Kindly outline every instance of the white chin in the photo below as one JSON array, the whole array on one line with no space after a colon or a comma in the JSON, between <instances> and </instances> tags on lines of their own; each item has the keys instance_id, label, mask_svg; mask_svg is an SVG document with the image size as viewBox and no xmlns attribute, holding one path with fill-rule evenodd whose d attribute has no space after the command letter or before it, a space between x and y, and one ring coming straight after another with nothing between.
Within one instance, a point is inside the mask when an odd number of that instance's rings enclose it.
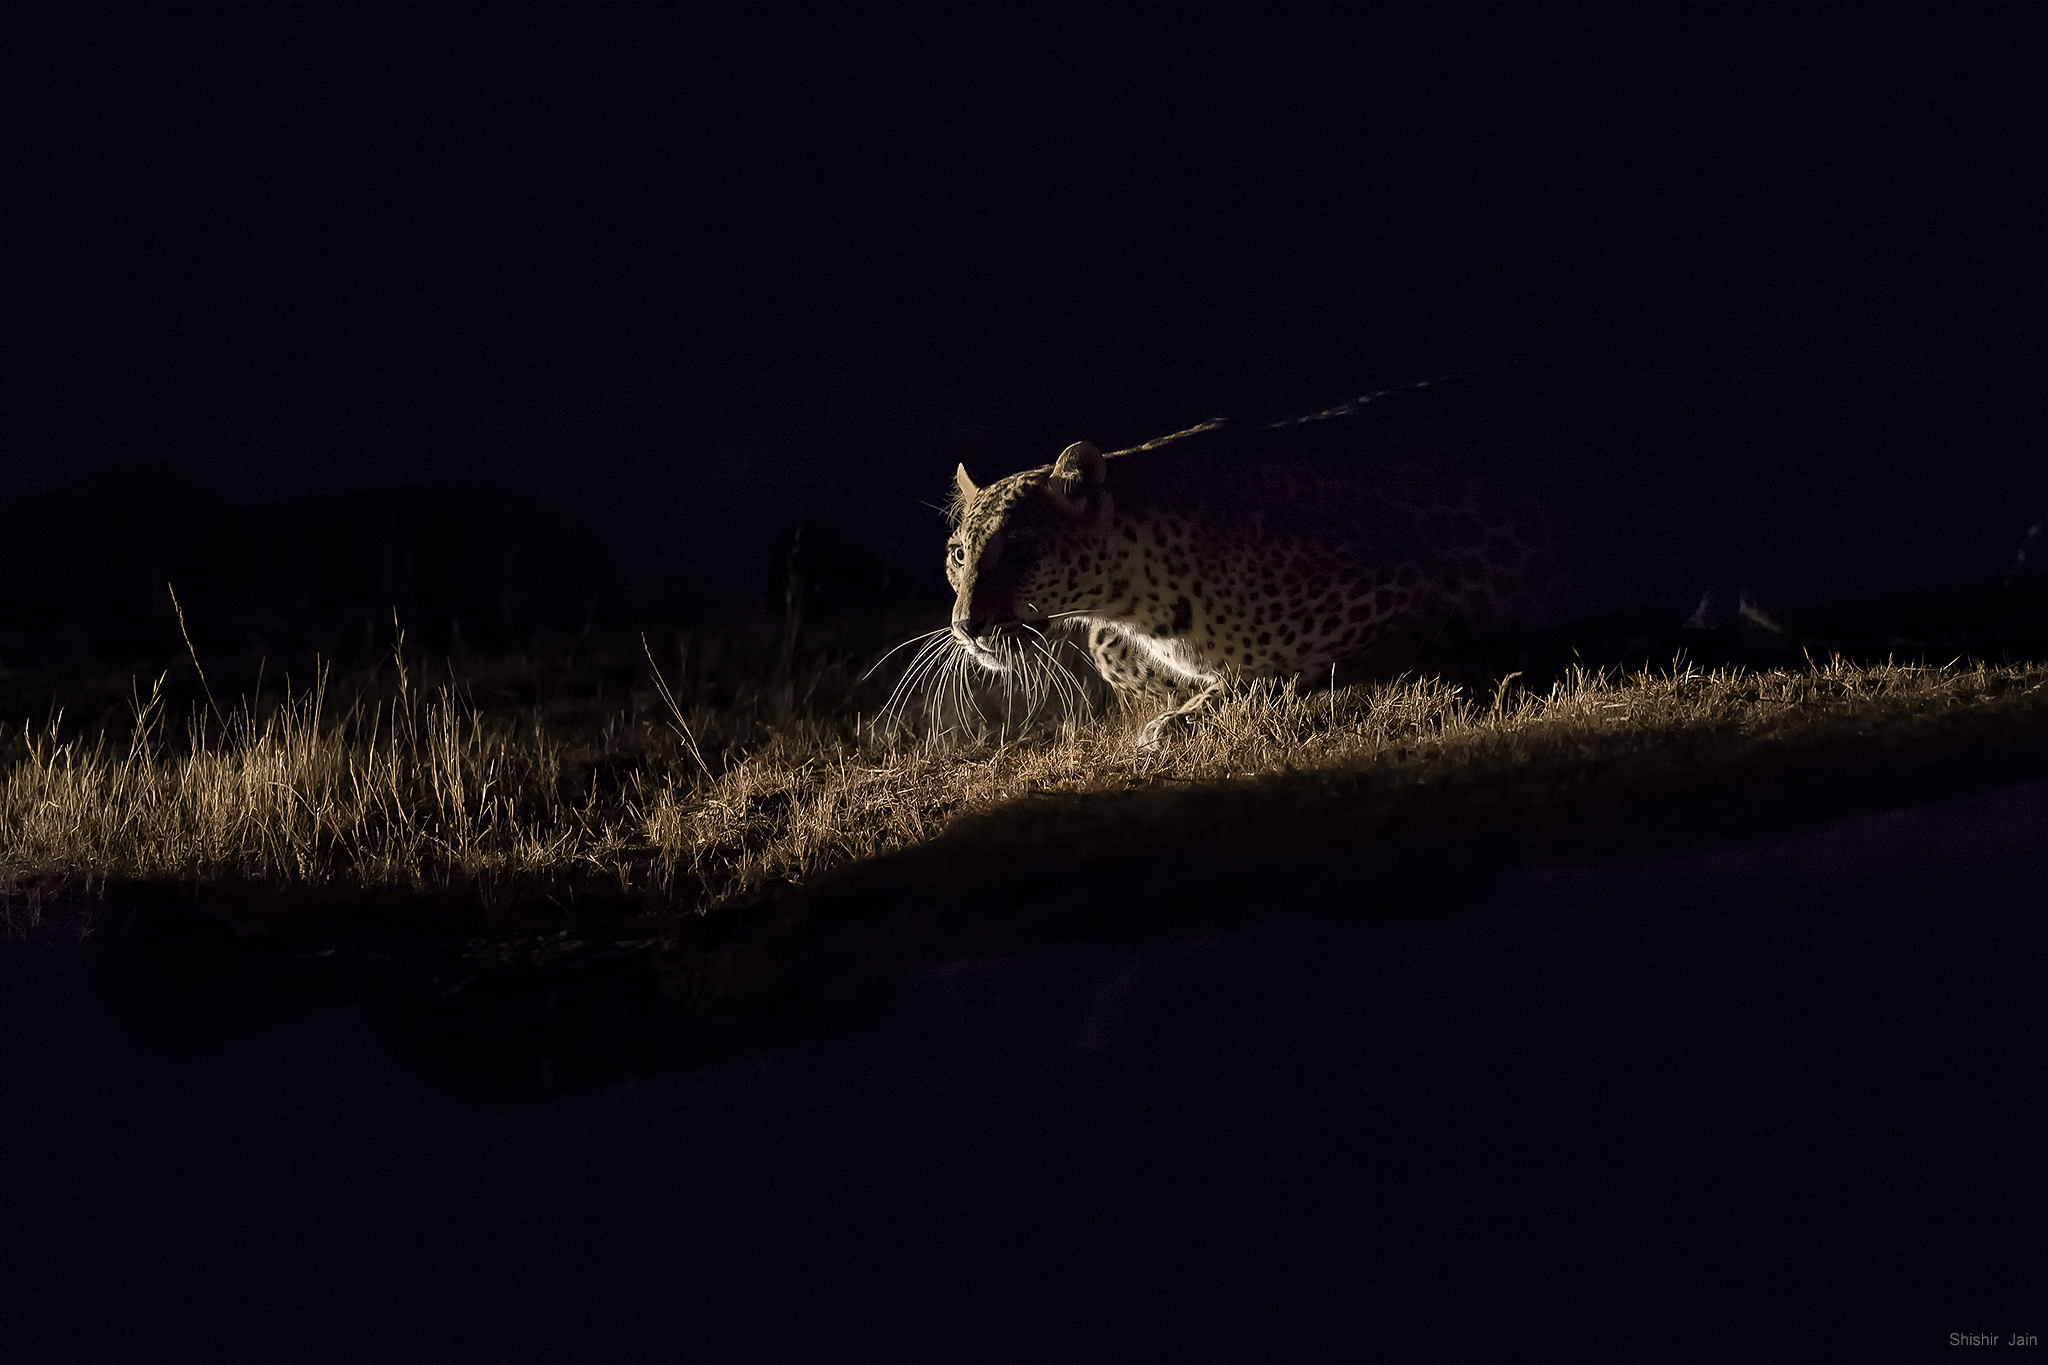
<instances>
[{"instance_id":1,"label":"white chin","mask_svg":"<svg viewBox=\"0 0 2048 1365\"><path fill-rule=\"evenodd\" d=\"M977 649L965 649L964 651L972 661L990 672L999 674L1009 672L1009 666L999 653Z\"/></svg>"}]
</instances>

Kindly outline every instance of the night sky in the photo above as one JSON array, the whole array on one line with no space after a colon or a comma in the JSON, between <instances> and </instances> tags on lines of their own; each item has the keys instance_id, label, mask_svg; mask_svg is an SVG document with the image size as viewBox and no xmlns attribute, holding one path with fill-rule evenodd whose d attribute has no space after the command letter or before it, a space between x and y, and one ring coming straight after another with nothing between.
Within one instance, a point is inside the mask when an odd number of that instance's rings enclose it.
<instances>
[{"instance_id":1,"label":"night sky","mask_svg":"<svg viewBox=\"0 0 2048 1365\"><path fill-rule=\"evenodd\" d=\"M4 20L4 374L0 374L0 499L22 496L125 457L182 462L250 501L432 479L489 479L548 495L590 522L625 570L756 592L777 533L797 517L820 517L937 581L940 502L957 459L985 478L1045 460L1071 439L1142 440L1211 416L1284 419L1405 379L1532 357L1598 376L1643 430L1609 510L1645 524L1667 567L1643 585L1683 612L1700 584L1740 581L1780 603L2001 573L2047 501L2047 130L2042 13L2036 8L1585 9L1536 17L1457 9L1339 25L1309 6L1255 21L1140 4L829 21L799 9L732 23L651 7L179 6L10 9Z\"/></svg>"}]
</instances>

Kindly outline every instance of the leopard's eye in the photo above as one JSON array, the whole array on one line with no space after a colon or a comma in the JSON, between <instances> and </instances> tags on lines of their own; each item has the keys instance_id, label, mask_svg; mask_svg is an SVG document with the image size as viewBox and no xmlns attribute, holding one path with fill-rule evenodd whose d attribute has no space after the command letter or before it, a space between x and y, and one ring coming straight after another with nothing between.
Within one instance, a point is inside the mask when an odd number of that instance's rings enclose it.
<instances>
[{"instance_id":1,"label":"leopard's eye","mask_svg":"<svg viewBox=\"0 0 2048 1365\"><path fill-rule=\"evenodd\" d=\"M955 544L949 547L948 557L951 564L956 567L964 567L966 560L966 551L963 544Z\"/></svg>"}]
</instances>

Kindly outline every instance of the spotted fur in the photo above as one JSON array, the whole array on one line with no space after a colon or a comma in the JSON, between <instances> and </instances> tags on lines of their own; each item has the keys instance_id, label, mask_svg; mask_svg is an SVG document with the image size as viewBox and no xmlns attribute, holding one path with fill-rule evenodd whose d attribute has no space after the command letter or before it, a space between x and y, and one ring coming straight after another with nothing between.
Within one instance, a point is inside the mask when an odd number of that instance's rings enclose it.
<instances>
[{"instance_id":1,"label":"spotted fur","mask_svg":"<svg viewBox=\"0 0 2048 1365\"><path fill-rule=\"evenodd\" d=\"M1141 732L1140 745L1152 749L1246 680L1327 674L1338 663L1386 673L1412 666L1421 647L1448 631L1537 624L1565 586L1552 527L1535 502L1476 472L1472 445L1485 439L1447 419L1441 406L1415 402L1421 386L1278 426L1239 430L1219 421L1108 456L1086 443L1073 444L1053 463L977 486L959 469L947 573L956 593L951 637L959 650L995 672L1005 668L1004 634L1058 624L1084 627L1095 667L1126 702L1167 708Z\"/></svg>"}]
</instances>

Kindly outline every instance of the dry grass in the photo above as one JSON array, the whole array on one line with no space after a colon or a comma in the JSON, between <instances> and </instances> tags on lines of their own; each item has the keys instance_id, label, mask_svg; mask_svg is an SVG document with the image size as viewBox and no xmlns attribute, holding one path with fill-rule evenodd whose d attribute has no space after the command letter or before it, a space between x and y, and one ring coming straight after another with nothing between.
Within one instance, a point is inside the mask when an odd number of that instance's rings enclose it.
<instances>
[{"instance_id":1,"label":"dry grass","mask_svg":"<svg viewBox=\"0 0 2048 1365\"><path fill-rule=\"evenodd\" d=\"M434 699L352 707L331 717L324 678L306 694L288 697L261 720L246 706L212 724L204 713L191 717L180 746L165 743L160 692L137 704L134 728L123 746L102 731L91 739L62 737L61 718L24 740L22 757L6 771L0 818L5 821L5 861L18 868L79 870L143 879L238 879L290 884L424 885L547 871L625 843L626 832L594 815L595 805L561 799L562 749L542 730L486 726L483 716L446 691Z\"/></svg>"},{"instance_id":2,"label":"dry grass","mask_svg":"<svg viewBox=\"0 0 2048 1365\"><path fill-rule=\"evenodd\" d=\"M658 699L652 669L603 722L552 723L541 708L493 715L458 687L423 692L400 669L395 690L336 706L324 675L310 690L222 715L196 710L169 736L162 693L134 699L127 734L65 735L60 720L13 734L0 784L0 864L11 888L102 877L291 887L473 889L485 902L592 881L698 909L928 841L963 820L1035 794L1166 790L1281 774L1393 777L1412 789L1486 783L1495 801L1536 805L1633 764L1713 783L1717 757L1760 748L1822 763L1830 746L1944 744L1943 718L1974 716L2034 737L2048 726L2048 665L1916 667L1835 662L1800 671L1603 674L1580 669L1539 693L1511 678L1481 697L1431 679L1325 690L1260 685L1226 705L1213 723L1160 759L1140 759L1131 745L1139 717L1108 715L990 744L875 739L830 704L806 707L787 678L773 708L761 699L715 705L685 676L671 708Z\"/></svg>"},{"instance_id":3,"label":"dry grass","mask_svg":"<svg viewBox=\"0 0 2048 1365\"><path fill-rule=\"evenodd\" d=\"M711 783L663 787L647 810L646 834L666 865L686 866L724 897L777 881L800 882L830 868L925 842L958 821L1034 795L1124 792L1297 776L1328 790L1333 775L1387 779L1410 789L1493 783L1492 802L1540 807L1555 793L1580 790L1623 757L1697 771L1706 783L1736 755L1769 748L1789 759L1848 739L1874 745L1941 743L1940 719L1972 713L2010 717L2018 730L2048 726L2048 666L1863 667L1838 661L1799 672L1671 671L1620 675L1579 669L1540 694L1518 689L1511 677L1483 699L1430 679L1319 691L1260 684L1228 703L1209 725L1160 759L1142 759L1132 747L1139 717L1109 718L1038 739L971 749L830 747L794 737L741 759Z\"/></svg>"}]
</instances>

